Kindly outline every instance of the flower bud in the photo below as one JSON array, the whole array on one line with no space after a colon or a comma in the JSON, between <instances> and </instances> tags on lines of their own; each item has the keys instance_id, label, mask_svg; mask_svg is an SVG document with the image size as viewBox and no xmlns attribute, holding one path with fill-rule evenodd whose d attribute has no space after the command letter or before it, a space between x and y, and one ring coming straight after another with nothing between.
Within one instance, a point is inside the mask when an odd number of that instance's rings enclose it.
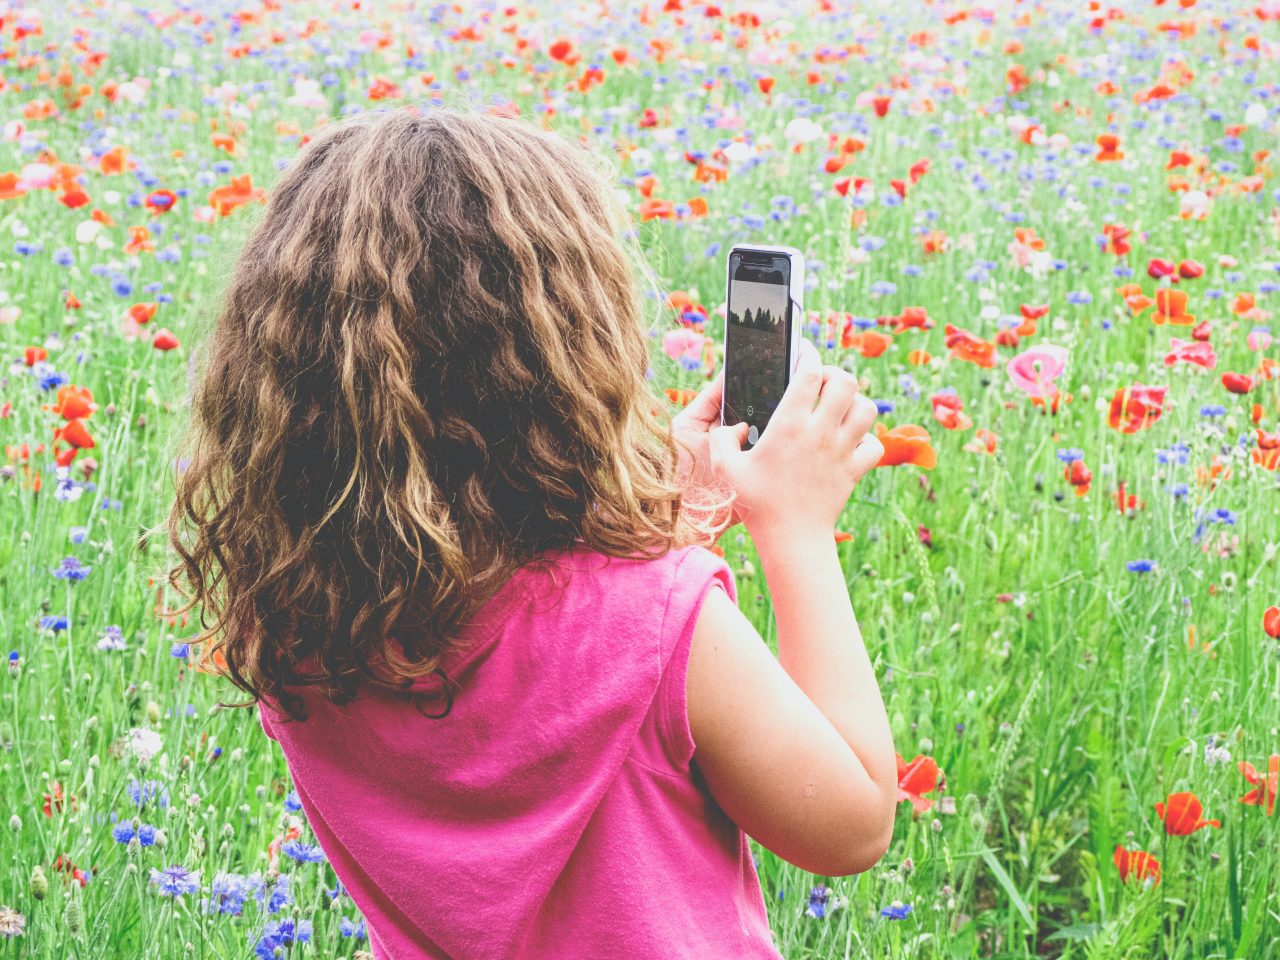
<instances>
[{"instance_id":1,"label":"flower bud","mask_svg":"<svg viewBox=\"0 0 1280 960\"><path fill-rule=\"evenodd\" d=\"M48 892L49 887L48 880L41 866L38 865L33 868L29 883L30 892L33 898L39 901L44 899Z\"/></svg>"}]
</instances>

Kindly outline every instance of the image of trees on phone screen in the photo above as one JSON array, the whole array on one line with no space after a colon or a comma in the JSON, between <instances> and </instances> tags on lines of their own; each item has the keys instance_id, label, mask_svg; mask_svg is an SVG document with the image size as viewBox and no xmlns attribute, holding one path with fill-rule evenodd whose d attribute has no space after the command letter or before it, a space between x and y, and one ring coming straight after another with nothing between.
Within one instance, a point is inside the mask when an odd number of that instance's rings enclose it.
<instances>
[{"instance_id":1,"label":"image of trees on phone screen","mask_svg":"<svg viewBox=\"0 0 1280 960\"><path fill-rule=\"evenodd\" d=\"M734 266L728 292L726 344L725 422L731 424L744 421L763 432L785 389L788 357L789 263L784 257L776 257L771 265L757 266L741 260Z\"/></svg>"}]
</instances>

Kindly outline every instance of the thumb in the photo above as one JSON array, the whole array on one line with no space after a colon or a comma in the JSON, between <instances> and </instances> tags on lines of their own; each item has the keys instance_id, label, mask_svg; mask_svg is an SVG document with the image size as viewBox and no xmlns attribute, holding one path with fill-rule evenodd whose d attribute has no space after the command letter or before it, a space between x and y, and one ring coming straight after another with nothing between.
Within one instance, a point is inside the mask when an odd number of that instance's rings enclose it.
<instances>
[{"instance_id":1,"label":"thumb","mask_svg":"<svg viewBox=\"0 0 1280 960\"><path fill-rule=\"evenodd\" d=\"M813 410L825 380L825 374L821 358L816 348L809 340L801 338L794 370L776 410L775 416L789 417L806 414Z\"/></svg>"},{"instance_id":2,"label":"thumb","mask_svg":"<svg viewBox=\"0 0 1280 960\"><path fill-rule=\"evenodd\" d=\"M714 475L719 478L732 469L738 458L743 456L742 445L746 440L749 428L747 422L740 422L736 424L717 427L709 432L709 464Z\"/></svg>"},{"instance_id":3,"label":"thumb","mask_svg":"<svg viewBox=\"0 0 1280 960\"><path fill-rule=\"evenodd\" d=\"M821 357L817 349L812 342L804 338L800 338L800 345L793 363L793 378L806 370L816 370L820 372L823 365Z\"/></svg>"}]
</instances>

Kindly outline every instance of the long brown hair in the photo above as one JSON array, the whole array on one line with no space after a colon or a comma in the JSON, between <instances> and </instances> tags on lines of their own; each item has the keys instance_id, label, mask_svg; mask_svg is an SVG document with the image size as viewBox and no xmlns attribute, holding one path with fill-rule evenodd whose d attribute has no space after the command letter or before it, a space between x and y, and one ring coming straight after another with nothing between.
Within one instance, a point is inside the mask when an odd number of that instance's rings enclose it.
<instances>
[{"instance_id":1,"label":"long brown hair","mask_svg":"<svg viewBox=\"0 0 1280 960\"><path fill-rule=\"evenodd\" d=\"M661 555L676 546L709 541L715 532L688 518L676 475L679 459L668 416L647 386L648 351L636 274L636 248L623 241L631 222L595 155L582 145L516 119L464 111L409 108L352 117L322 128L283 172L236 263L194 395L187 467L179 472L167 532L181 559L168 578L201 613L203 655L254 699L268 696L303 715L287 686L319 686L338 702L350 700L364 683L396 688L437 670L456 635L516 570L550 550L580 543L609 556Z\"/></svg>"}]
</instances>

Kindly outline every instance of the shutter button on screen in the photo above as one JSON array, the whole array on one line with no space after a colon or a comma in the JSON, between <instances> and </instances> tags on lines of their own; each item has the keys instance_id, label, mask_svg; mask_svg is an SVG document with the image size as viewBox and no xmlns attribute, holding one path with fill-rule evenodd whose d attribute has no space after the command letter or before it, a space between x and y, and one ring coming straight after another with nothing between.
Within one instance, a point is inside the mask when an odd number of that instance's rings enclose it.
<instances>
[{"instance_id":1,"label":"shutter button on screen","mask_svg":"<svg viewBox=\"0 0 1280 960\"><path fill-rule=\"evenodd\" d=\"M754 445L757 441L759 436L759 429L754 425L750 425L748 433L748 442Z\"/></svg>"}]
</instances>

